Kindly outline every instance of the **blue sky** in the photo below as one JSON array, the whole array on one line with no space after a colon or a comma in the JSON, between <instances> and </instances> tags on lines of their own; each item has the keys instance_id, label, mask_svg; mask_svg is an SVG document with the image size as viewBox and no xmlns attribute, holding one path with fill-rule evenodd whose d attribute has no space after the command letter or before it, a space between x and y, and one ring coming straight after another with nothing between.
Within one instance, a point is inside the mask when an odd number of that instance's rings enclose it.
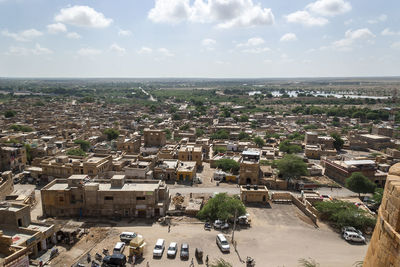
<instances>
[{"instance_id":1,"label":"blue sky","mask_svg":"<svg viewBox=\"0 0 400 267\"><path fill-rule=\"evenodd\" d=\"M92 0L88 1L14 0L0 0L0 77L214 77L218 78L291 77L398 76L400 64L400 0L317 0L313 1L293 0L271 0L267 1L245 0Z\"/></svg>"}]
</instances>

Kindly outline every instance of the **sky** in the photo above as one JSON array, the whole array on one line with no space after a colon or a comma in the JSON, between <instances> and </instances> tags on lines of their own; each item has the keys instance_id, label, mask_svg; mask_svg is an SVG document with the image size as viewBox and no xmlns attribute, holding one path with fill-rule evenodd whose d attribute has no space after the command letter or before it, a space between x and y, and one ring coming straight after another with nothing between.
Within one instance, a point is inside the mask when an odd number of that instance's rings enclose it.
<instances>
[{"instance_id":1,"label":"sky","mask_svg":"<svg viewBox=\"0 0 400 267\"><path fill-rule=\"evenodd\" d=\"M242 0L70 0L0 0L0 77L129 77L242 78L321 77L400 76L400 0L390 0Z\"/></svg>"}]
</instances>

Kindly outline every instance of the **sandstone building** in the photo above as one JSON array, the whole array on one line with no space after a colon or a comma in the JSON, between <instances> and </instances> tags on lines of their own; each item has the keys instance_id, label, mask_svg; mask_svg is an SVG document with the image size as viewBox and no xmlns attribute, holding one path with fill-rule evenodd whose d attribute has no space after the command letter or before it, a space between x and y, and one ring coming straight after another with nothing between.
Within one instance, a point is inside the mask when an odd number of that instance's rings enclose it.
<instances>
[{"instance_id":1,"label":"sandstone building","mask_svg":"<svg viewBox=\"0 0 400 267\"><path fill-rule=\"evenodd\" d=\"M387 180L381 205L379 209L377 223L374 230L363 265L365 267L371 267L382 266L395 267L400 266L400 164L397 164L391 167Z\"/></svg>"},{"instance_id":2,"label":"sandstone building","mask_svg":"<svg viewBox=\"0 0 400 267\"><path fill-rule=\"evenodd\" d=\"M77 217L96 217L100 216L117 217L142 217L147 218L160 216L164 215L168 207L170 198L168 188L163 181L140 181L133 183L126 181L125 175L115 175L109 180L101 180L94 182L89 179L84 175L73 175L67 179L58 179L51 182L41 190L43 216Z\"/></svg>"}]
</instances>

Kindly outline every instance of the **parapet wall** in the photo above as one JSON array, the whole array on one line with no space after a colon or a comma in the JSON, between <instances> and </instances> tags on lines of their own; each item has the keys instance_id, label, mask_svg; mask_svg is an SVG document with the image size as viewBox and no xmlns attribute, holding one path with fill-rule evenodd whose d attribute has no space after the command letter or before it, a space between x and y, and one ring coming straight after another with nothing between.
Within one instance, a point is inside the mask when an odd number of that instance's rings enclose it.
<instances>
[{"instance_id":1,"label":"parapet wall","mask_svg":"<svg viewBox=\"0 0 400 267\"><path fill-rule=\"evenodd\" d=\"M380 266L395 267L400 266L400 162L390 168L385 187L382 202L379 210L377 223L372 236L364 262L363 267L373 267Z\"/></svg>"}]
</instances>

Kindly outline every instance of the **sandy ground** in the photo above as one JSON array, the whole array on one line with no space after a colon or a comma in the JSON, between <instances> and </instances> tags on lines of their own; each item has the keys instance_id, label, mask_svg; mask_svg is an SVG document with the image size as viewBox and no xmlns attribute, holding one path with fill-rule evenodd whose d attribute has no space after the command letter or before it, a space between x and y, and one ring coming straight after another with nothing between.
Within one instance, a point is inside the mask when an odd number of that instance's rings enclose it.
<instances>
[{"instance_id":1,"label":"sandy ground","mask_svg":"<svg viewBox=\"0 0 400 267\"><path fill-rule=\"evenodd\" d=\"M317 229L294 205L285 205L273 204L271 209L261 208L247 208L252 218L252 228L235 231L235 239L237 243L237 254L233 248L231 241L231 230L225 233L231 245L231 253L223 254L218 248L215 242L217 231L205 231L202 224L195 219L174 221L169 234L168 227L157 224L148 224L138 221L131 222L121 221L114 227L101 227L91 228L89 236L82 239L69 251L62 250L59 256L54 259L51 266L71 266L81 255L85 255L89 250L92 257L97 252L101 254L104 247L112 251L115 243L119 241L119 234L124 231L132 231L143 235L147 244L143 261L135 266L146 266L148 261L150 267L157 266L171 267L180 266L189 266L196 247L203 248L204 255L208 255L211 261L220 258L227 260L235 266L245 266L241 260L251 255L256 261L256 266L298 266L299 258L313 258L323 267L351 266L357 261L362 260L367 250L367 246L347 243L335 232L326 225L321 223ZM174 259L167 259L165 251L161 259L152 259L152 249L158 237L166 240L166 246L173 241L179 244L186 242L190 244L190 261L181 261L179 255ZM205 266L204 262L200 263L194 259L195 266ZM128 249L123 253L128 254Z\"/></svg>"}]
</instances>

